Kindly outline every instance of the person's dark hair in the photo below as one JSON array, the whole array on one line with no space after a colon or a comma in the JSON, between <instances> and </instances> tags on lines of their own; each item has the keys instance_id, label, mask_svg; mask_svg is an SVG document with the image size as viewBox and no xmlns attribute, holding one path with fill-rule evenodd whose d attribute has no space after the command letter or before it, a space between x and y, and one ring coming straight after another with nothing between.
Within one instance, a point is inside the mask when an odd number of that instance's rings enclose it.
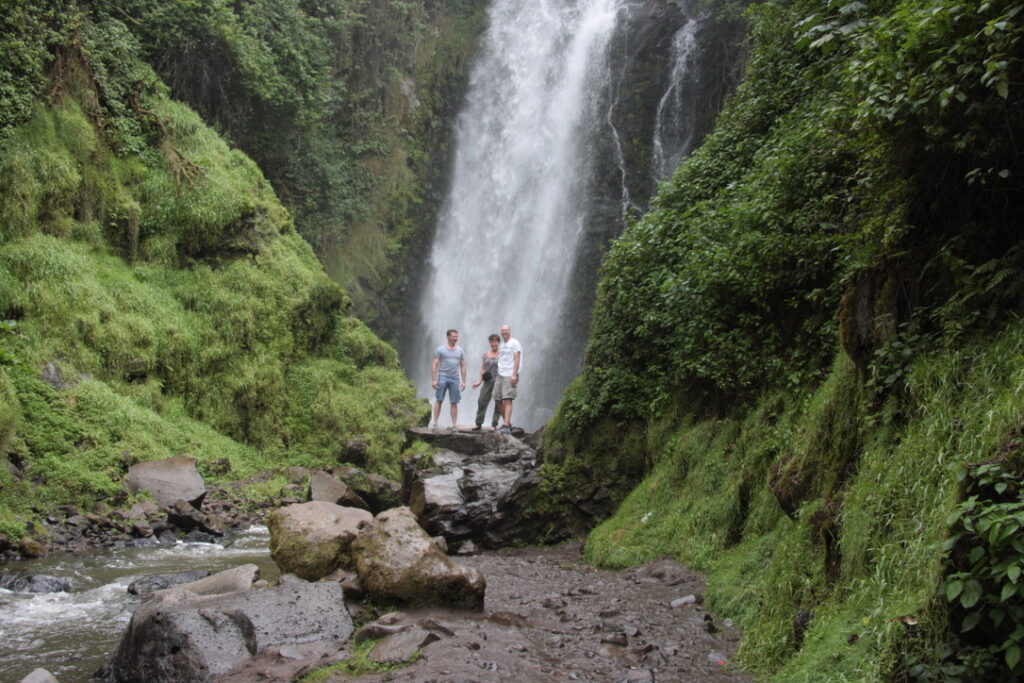
<instances>
[{"instance_id":1,"label":"person's dark hair","mask_svg":"<svg viewBox=\"0 0 1024 683\"><path fill-rule=\"evenodd\" d=\"M499 343L501 339L498 334L490 334L488 338L489 341L499 341Z\"/></svg>"},{"instance_id":2,"label":"person's dark hair","mask_svg":"<svg viewBox=\"0 0 1024 683\"><path fill-rule=\"evenodd\" d=\"M450 336L453 333L458 333L458 330L453 328L454 329L448 329L446 332L446 337Z\"/></svg>"}]
</instances>

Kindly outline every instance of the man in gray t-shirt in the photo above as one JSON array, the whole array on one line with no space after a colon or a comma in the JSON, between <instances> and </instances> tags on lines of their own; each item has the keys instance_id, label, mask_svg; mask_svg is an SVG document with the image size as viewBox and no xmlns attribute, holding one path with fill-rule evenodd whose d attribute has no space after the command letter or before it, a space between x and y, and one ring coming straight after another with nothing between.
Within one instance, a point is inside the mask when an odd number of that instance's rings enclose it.
<instances>
[{"instance_id":1,"label":"man in gray t-shirt","mask_svg":"<svg viewBox=\"0 0 1024 683\"><path fill-rule=\"evenodd\" d=\"M458 331L454 329L449 329L446 334L448 343L439 347L435 353L431 368L432 386L436 392L436 403L434 408L432 428L437 430L439 417L446 391L448 393L451 406L451 426L448 430L453 430L457 427L458 405L461 398L461 391L465 389L467 373L467 368L464 351L457 343L458 339Z\"/></svg>"}]
</instances>

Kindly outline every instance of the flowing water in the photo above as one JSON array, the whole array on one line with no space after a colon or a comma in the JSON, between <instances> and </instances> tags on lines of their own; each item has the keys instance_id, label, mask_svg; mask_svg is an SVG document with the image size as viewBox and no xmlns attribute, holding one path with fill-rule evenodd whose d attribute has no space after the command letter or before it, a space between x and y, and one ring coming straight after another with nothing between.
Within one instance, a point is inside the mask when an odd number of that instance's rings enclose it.
<instances>
[{"instance_id":1,"label":"flowing water","mask_svg":"<svg viewBox=\"0 0 1024 683\"><path fill-rule=\"evenodd\" d=\"M262 578L271 580L277 577L278 571L268 552L269 535L265 527L255 527L224 544L180 544L173 546L57 555L0 567L0 571L22 575L45 574L71 581L71 592L40 594L14 593L0 588L0 681L18 681L37 667L45 668L63 683L86 681L111 657L139 599L127 593L127 586L136 579L153 574L170 574L202 569L214 572L248 563L259 565Z\"/></svg>"},{"instance_id":2,"label":"flowing water","mask_svg":"<svg viewBox=\"0 0 1024 683\"><path fill-rule=\"evenodd\" d=\"M669 5L651 0L493 0L454 135L454 156L447 194L440 211L433 244L426 264L413 331L403 344L403 361L421 396L432 397L429 369L434 350L444 342L446 328L458 328L469 365L469 385L478 377L481 353L487 349L487 336L507 323L523 346L523 371L512 423L534 430L550 418L563 390L581 366L599 249L625 226L627 214L642 211L648 198L630 195L629 176L664 178L692 146L694 97L687 79L700 22L682 3ZM631 168L629 154L637 155L636 139L622 140L616 121L648 106L634 101L620 105L637 42L651 35L649 18L644 33L633 23L654 13L670 18L669 34L676 32L669 56L666 44L657 80L666 84L662 95L651 103L643 148L644 168ZM465 391L459 421L469 424L475 411L477 392ZM604 215L594 207L615 205L621 210ZM610 168L616 177L610 188L604 182Z\"/></svg>"},{"instance_id":3,"label":"flowing water","mask_svg":"<svg viewBox=\"0 0 1024 683\"><path fill-rule=\"evenodd\" d=\"M506 322L523 345L523 391L535 393L554 363L562 362L553 343L564 311L564 293L573 267L577 240L583 228L585 188L592 160L587 148L594 129L601 121L600 96L607 69L608 48L622 4L619 0L495 0L490 8L489 26L473 69L467 99L457 123L453 174L448 196L442 208L420 308L421 318L410 369L422 394L430 396L429 364L433 349L444 342L446 328L458 328L469 359L471 379L477 376L487 336ZM550 415L522 410L514 416L513 423L536 428ZM475 402L465 401L461 418L468 423Z\"/></svg>"}]
</instances>

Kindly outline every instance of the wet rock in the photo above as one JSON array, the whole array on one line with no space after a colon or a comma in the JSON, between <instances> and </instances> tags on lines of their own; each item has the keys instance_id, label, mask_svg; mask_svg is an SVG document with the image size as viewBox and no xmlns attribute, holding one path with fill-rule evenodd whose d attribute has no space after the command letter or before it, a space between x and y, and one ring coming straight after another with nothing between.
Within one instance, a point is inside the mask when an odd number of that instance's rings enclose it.
<instances>
[{"instance_id":1,"label":"wet rock","mask_svg":"<svg viewBox=\"0 0 1024 683\"><path fill-rule=\"evenodd\" d=\"M183 456L177 456L167 459L138 463L130 467L125 478L125 485L130 493L136 493L147 489L159 505L172 507L178 499L183 499L195 508L200 508L207 491L202 478L196 468L194 458Z\"/></svg>"},{"instance_id":2,"label":"wet rock","mask_svg":"<svg viewBox=\"0 0 1024 683\"><path fill-rule=\"evenodd\" d=\"M21 680L20 683L59 683L57 679L47 670L42 668L36 668Z\"/></svg>"},{"instance_id":3,"label":"wet rock","mask_svg":"<svg viewBox=\"0 0 1024 683\"><path fill-rule=\"evenodd\" d=\"M318 580L336 569L351 566L350 547L361 523L372 521L372 515L365 510L318 501L281 507L269 516L267 523L271 535L270 544L271 555L283 572L290 572L310 581Z\"/></svg>"},{"instance_id":4,"label":"wet rock","mask_svg":"<svg viewBox=\"0 0 1024 683\"><path fill-rule=\"evenodd\" d=\"M19 541L18 548L19 553L25 558L36 558L43 557L47 554L46 546L36 539L26 536Z\"/></svg>"},{"instance_id":5,"label":"wet rock","mask_svg":"<svg viewBox=\"0 0 1024 683\"><path fill-rule=\"evenodd\" d=\"M180 586L158 594L136 610L112 660L103 673L113 683L144 681L148 683L178 683L205 682L226 674L267 647L331 641L339 648L352 633L352 622L344 606L340 585L334 583L304 583L204 597L189 597Z\"/></svg>"},{"instance_id":6,"label":"wet rock","mask_svg":"<svg viewBox=\"0 0 1024 683\"><path fill-rule=\"evenodd\" d=\"M141 596L147 596L158 590L162 590L178 585L189 583L210 576L210 572L203 570L194 571L172 574L151 575L145 576L130 583L127 588L129 594Z\"/></svg>"},{"instance_id":7,"label":"wet rock","mask_svg":"<svg viewBox=\"0 0 1024 683\"><path fill-rule=\"evenodd\" d=\"M310 479L309 501L323 501L347 507L352 507L364 509L368 509L367 502L346 484L326 472L318 471Z\"/></svg>"},{"instance_id":8,"label":"wet rock","mask_svg":"<svg viewBox=\"0 0 1024 683\"><path fill-rule=\"evenodd\" d=\"M362 626L352 637L352 641L358 643L367 640L371 640L380 639L406 631L412 628L412 623L384 624L379 621L375 621Z\"/></svg>"},{"instance_id":9,"label":"wet rock","mask_svg":"<svg viewBox=\"0 0 1024 683\"><path fill-rule=\"evenodd\" d=\"M154 533L153 529L148 522L141 520L135 520L132 524L131 531L136 537L145 538L152 537Z\"/></svg>"},{"instance_id":10,"label":"wet rock","mask_svg":"<svg viewBox=\"0 0 1024 683\"><path fill-rule=\"evenodd\" d=\"M186 534L181 540L185 543L202 543L213 544L218 542L218 537L200 530L194 529Z\"/></svg>"},{"instance_id":11,"label":"wet rock","mask_svg":"<svg viewBox=\"0 0 1024 683\"><path fill-rule=\"evenodd\" d=\"M197 595L215 595L248 591L259 577L259 568L254 564L246 564L173 587L168 590Z\"/></svg>"},{"instance_id":12,"label":"wet rock","mask_svg":"<svg viewBox=\"0 0 1024 683\"><path fill-rule=\"evenodd\" d=\"M304 485L308 482L312 473L311 470L305 467L297 466L290 466L285 469L284 474L287 479L293 484L298 485Z\"/></svg>"},{"instance_id":13,"label":"wet rock","mask_svg":"<svg viewBox=\"0 0 1024 683\"><path fill-rule=\"evenodd\" d=\"M196 530L214 536L223 536L225 531L223 523L217 518L202 512L189 503L182 499L178 499L167 511L167 521L173 527L185 532L190 532Z\"/></svg>"},{"instance_id":14,"label":"wet rock","mask_svg":"<svg viewBox=\"0 0 1024 683\"><path fill-rule=\"evenodd\" d=\"M409 661L418 651L432 643L440 640L440 636L430 631L418 627L414 627L402 632L389 635L375 645L368 655L370 660L380 664L399 664Z\"/></svg>"},{"instance_id":15,"label":"wet rock","mask_svg":"<svg viewBox=\"0 0 1024 683\"><path fill-rule=\"evenodd\" d=\"M40 594L59 592L69 592L72 588L71 582L65 579L48 575L32 575L20 576L9 573L0 574L0 588L14 592Z\"/></svg>"},{"instance_id":16,"label":"wet rock","mask_svg":"<svg viewBox=\"0 0 1024 683\"><path fill-rule=\"evenodd\" d=\"M352 544L351 552L362 586L375 600L413 604L439 604L466 609L482 609L486 584L484 577L478 570L457 564L443 553L420 526L409 507L400 507L378 514L371 523L364 526Z\"/></svg>"},{"instance_id":17,"label":"wet rock","mask_svg":"<svg viewBox=\"0 0 1024 683\"><path fill-rule=\"evenodd\" d=\"M397 506L401 504L400 494L401 490L400 484L374 473L368 473L354 467L341 466L333 469L332 473L363 499L372 513L376 514Z\"/></svg>"},{"instance_id":18,"label":"wet rock","mask_svg":"<svg viewBox=\"0 0 1024 683\"><path fill-rule=\"evenodd\" d=\"M466 541L472 541L476 547L495 548L507 546L522 530L520 524L531 496L539 481L536 451L516 438L494 433L455 433L434 436L433 443L466 449L462 451L447 449L414 456L403 461L403 489L408 495L408 503L426 530L435 535L443 535L454 548Z\"/></svg>"}]
</instances>

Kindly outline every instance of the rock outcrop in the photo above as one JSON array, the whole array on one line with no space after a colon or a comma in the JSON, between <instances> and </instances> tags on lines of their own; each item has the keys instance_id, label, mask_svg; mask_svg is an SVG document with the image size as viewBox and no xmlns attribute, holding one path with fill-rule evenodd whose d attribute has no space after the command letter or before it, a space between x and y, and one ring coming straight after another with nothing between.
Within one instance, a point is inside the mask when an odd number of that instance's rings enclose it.
<instances>
[{"instance_id":1,"label":"rock outcrop","mask_svg":"<svg viewBox=\"0 0 1024 683\"><path fill-rule=\"evenodd\" d=\"M529 526L528 509L539 482L537 450L518 437L492 432L468 432L436 433L420 427L408 430L410 436L424 440L436 450L403 460L403 497L428 534L444 536L454 551L466 546L476 546L492 549L507 546Z\"/></svg>"},{"instance_id":2,"label":"rock outcrop","mask_svg":"<svg viewBox=\"0 0 1024 683\"><path fill-rule=\"evenodd\" d=\"M315 581L340 568L352 566L349 550L361 523L372 521L372 515L364 509L345 507L322 501L314 501L278 508L268 518L267 524L271 534L270 545L271 555L283 573L291 573L310 581Z\"/></svg>"},{"instance_id":3,"label":"rock outcrop","mask_svg":"<svg viewBox=\"0 0 1024 683\"><path fill-rule=\"evenodd\" d=\"M370 524L365 525L351 545L351 552L362 588L375 600L380 602L416 605L438 604L465 609L483 609L486 584L483 575L475 569L462 566L450 559L420 526L409 507L399 507L378 514Z\"/></svg>"},{"instance_id":4,"label":"rock outcrop","mask_svg":"<svg viewBox=\"0 0 1024 683\"><path fill-rule=\"evenodd\" d=\"M362 497L346 484L327 472L317 471L311 476L309 486L309 500L327 502L347 507L352 507L364 509L368 509L368 505Z\"/></svg>"}]
</instances>

